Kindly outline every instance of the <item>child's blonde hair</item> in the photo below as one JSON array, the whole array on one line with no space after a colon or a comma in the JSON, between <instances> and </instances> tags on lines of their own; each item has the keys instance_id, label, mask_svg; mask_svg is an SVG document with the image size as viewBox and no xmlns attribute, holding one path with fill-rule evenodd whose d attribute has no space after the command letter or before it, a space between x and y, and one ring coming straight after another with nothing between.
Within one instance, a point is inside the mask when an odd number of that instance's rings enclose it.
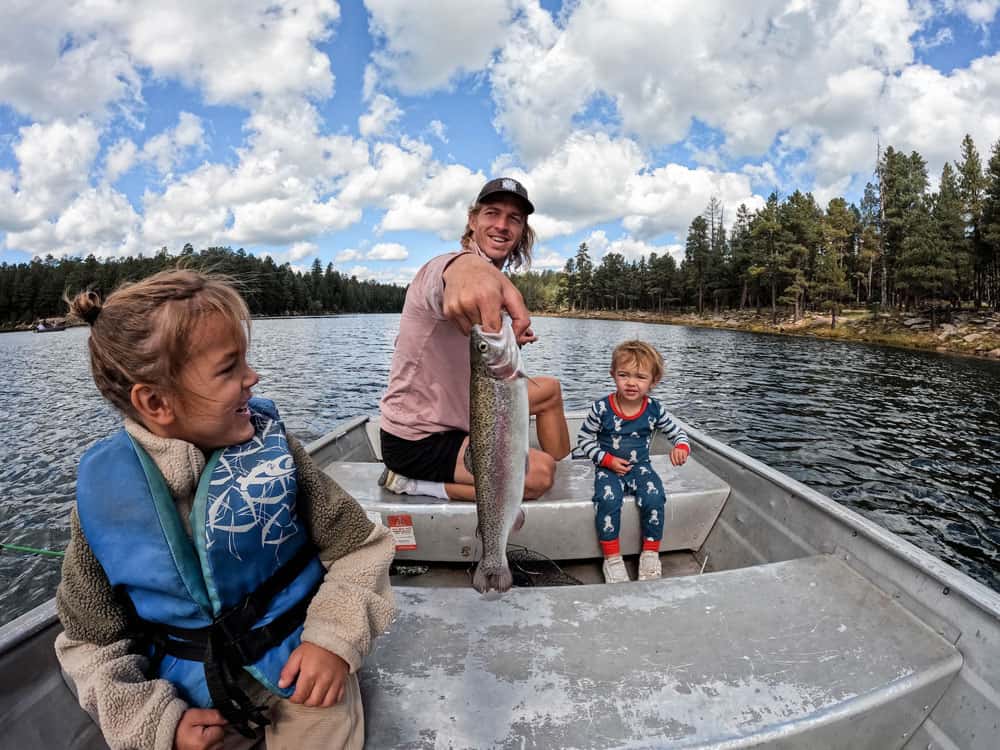
<instances>
[{"instance_id":1,"label":"child's blonde hair","mask_svg":"<svg viewBox=\"0 0 1000 750\"><path fill-rule=\"evenodd\" d=\"M78 293L72 300L64 297L70 308L70 316L90 325L89 348L92 374L100 393L126 416L139 418L131 402L131 388L138 383L158 386L174 393L179 392L179 376L192 348L192 337L197 325L208 315L219 314L232 324L235 331L249 339L250 315L245 302L228 277L185 269L161 271L141 281L121 285L103 300L99 294L89 290Z\"/></svg>"},{"instance_id":2,"label":"child's blonde hair","mask_svg":"<svg viewBox=\"0 0 1000 750\"><path fill-rule=\"evenodd\" d=\"M661 354L651 345L643 341L635 339L623 342L616 346L612 354L611 368L612 372L621 364L634 363L640 367L649 367L653 384L657 382L663 377L664 363Z\"/></svg>"}]
</instances>

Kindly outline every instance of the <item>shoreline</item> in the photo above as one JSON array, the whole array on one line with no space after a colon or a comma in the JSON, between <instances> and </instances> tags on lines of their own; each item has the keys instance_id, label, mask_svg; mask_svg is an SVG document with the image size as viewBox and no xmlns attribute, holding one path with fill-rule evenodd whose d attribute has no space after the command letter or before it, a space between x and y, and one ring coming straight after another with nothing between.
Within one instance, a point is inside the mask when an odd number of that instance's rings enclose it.
<instances>
[{"instance_id":1,"label":"shoreline","mask_svg":"<svg viewBox=\"0 0 1000 750\"><path fill-rule=\"evenodd\" d=\"M751 311L730 311L726 313L698 315L694 313L654 313L643 311L617 311L613 310L534 312L533 317L551 317L612 320L688 326L780 335L820 338L855 343L866 343L971 357L996 361L1000 360L1000 314L985 310L964 310L954 313L950 322L940 322L932 330L930 318L921 314L883 313L874 319L870 311L853 309L838 315L836 328L831 328L829 314L808 313L796 322L785 314L772 323L770 313L759 314Z\"/></svg>"}]
</instances>

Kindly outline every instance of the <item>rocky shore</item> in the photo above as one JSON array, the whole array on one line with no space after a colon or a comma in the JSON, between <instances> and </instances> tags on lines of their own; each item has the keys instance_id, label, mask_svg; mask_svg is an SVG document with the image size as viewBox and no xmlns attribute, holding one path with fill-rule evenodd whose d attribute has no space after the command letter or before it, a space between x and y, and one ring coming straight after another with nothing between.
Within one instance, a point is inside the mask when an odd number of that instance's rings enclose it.
<instances>
[{"instance_id":1,"label":"rocky shore","mask_svg":"<svg viewBox=\"0 0 1000 750\"><path fill-rule=\"evenodd\" d=\"M868 310L847 310L838 316L836 326L832 328L829 314L810 313L794 322L790 316L779 316L776 322L772 322L769 311L759 315L753 311L728 311L718 314L660 314L641 311L603 311L546 313L539 314L565 317L628 320L788 335L810 336L856 342L863 342L951 353L1000 360L1000 314L985 310L966 310L952 313L949 319L932 321L930 315L885 313L875 316Z\"/></svg>"}]
</instances>

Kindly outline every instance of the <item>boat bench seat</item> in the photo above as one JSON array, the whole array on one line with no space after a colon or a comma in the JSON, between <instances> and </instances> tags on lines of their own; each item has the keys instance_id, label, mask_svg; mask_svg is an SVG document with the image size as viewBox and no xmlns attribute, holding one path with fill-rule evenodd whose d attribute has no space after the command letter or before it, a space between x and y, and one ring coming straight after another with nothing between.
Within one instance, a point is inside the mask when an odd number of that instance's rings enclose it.
<instances>
[{"instance_id":1,"label":"boat bench seat","mask_svg":"<svg viewBox=\"0 0 1000 750\"><path fill-rule=\"evenodd\" d=\"M963 664L956 648L835 556L822 555L722 572L626 584L514 589L500 597L485 598L470 588L393 587L400 613L388 634L378 639L360 674L366 717L366 742L372 747L473 747L477 748L748 747L875 749L904 746Z\"/></svg>"},{"instance_id":2,"label":"boat bench seat","mask_svg":"<svg viewBox=\"0 0 1000 750\"><path fill-rule=\"evenodd\" d=\"M475 548L476 510L474 504L427 497L395 494L379 486L377 481L384 467L380 462L335 462L325 466L326 473L362 504L370 514L396 530L412 527L413 543L398 544L397 558L436 561L468 561ZM593 496L594 465L588 460L567 459L559 462L553 487L542 497L524 504L527 519L523 528L511 536L511 542L545 554L554 559L567 560L601 557L595 530ZM692 458L681 467L672 466L667 455L655 455L651 464L661 477L668 496L664 522L665 533L660 551L697 550L703 543L729 495L729 485ZM628 496L623 507L620 540L622 554L636 554L640 548L639 520L633 497ZM399 539L410 537L407 530Z\"/></svg>"}]
</instances>

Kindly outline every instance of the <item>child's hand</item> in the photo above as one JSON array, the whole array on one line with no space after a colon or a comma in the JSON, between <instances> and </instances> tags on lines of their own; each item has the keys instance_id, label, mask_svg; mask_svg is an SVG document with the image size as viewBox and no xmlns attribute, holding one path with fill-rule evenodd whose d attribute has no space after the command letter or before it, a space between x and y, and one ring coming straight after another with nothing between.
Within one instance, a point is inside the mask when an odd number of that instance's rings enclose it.
<instances>
[{"instance_id":1,"label":"child's hand","mask_svg":"<svg viewBox=\"0 0 1000 750\"><path fill-rule=\"evenodd\" d=\"M228 723L217 709L190 708L184 712L175 730L173 747L177 750L221 750L223 746L224 732L223 727Z\"/></svg>"},{"instance_id":2,"label":"child's hand","mask_svg":"<svg viewBox=\"0 0 1000 750\"><path fill-rule=\"evenodd\" d=\"M620 476L626 475L631 468L631 464L625 459L613 455L606 466Z\"/></svg>"},{"instance_id":3,"label":"child's hand","mask_svg":"<svg viewBox=\"0 0 1000 750\"><path fill-rule=\"evenodd\" d=\"M677 466L683 465L686 461L690 452L683 448L675 447L671 450L670 457L672 465Z\"/></svg>"},{"instance_id":4,"label":"child's hand","mask_svg":"<svg viewBox=\"0 0 1000 750\"><path fill-rule=\"evenodd\" d=\"M282 670L278 684L282 689L296 682L295 692L289 699L292 703L301 704L310 707L330 707L344 699L345 682L350 670L349 666L341 657L314 644L304 641L292 653Z\"/></svg>"}]
</instances>

